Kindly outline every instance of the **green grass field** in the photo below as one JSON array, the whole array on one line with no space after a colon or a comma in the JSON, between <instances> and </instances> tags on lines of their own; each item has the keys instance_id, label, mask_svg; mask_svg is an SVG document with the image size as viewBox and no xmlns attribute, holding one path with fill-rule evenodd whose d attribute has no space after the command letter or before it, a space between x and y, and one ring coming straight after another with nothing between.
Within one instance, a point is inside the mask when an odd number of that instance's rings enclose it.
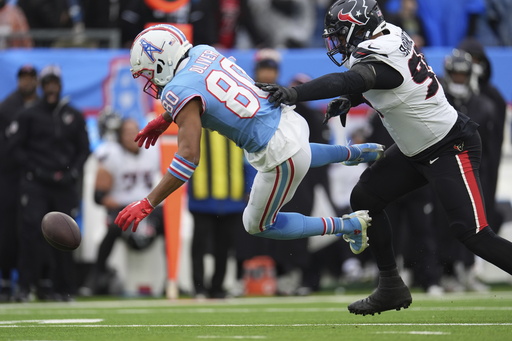
<instances>
[{"instance_id":1,"label":"green grass field","mask_svg":"<svg viewBox=\"0 0 512 341\"><path fill-rule=\"evenodd\" d=\"M347 311L347 304L368 294L330 296L324 295L315 295L307 297L262 297L199 301L191 299L166 300L162 299L139 299L81 300L70 303L12 303L0 305L0 340L203 340L207 339L226 340L378 340L447 340L481 341L512 340L512 291L495 291L485 294L448 294L440 298L433 298L417 293L413 294L413 303L409 309L398 311L390 311L374 316L356 316Z\"/></svg>"}]
</instances>

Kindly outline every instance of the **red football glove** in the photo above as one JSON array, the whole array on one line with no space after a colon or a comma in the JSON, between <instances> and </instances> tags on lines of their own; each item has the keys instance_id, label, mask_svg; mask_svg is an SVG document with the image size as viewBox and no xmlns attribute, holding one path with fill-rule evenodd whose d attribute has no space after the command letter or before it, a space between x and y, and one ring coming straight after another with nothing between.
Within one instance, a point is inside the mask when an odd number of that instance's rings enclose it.
<instances>
[{"instance_id":1,"label":"red football glove","mask_svg":"<svg viewBox=\"0 0 512 341\"><path fill-rule=\"evenodd\" d=\"M141 130L137 135L134 142L138 142L138 146L141 148L146 140L145 147L147 149L152 145L154 146L159 136L169 127L170 123L165 120L161 114L147 124L146 127Z\"/></svg>"},{"instance_id":2,"label":"red football glove","mask_svg":"<svg viewBox=\"0 0 512 341\"><path fill-rule=\"evenodd\" d=\"M138 224L154 210L154 208L146 197L145 199L135 202L134 202L126 207L119 213L114 222L117 225L125 232L132 223L133 223L132 231L134 232L137 230Z\"/></svg>"}]
</instances>

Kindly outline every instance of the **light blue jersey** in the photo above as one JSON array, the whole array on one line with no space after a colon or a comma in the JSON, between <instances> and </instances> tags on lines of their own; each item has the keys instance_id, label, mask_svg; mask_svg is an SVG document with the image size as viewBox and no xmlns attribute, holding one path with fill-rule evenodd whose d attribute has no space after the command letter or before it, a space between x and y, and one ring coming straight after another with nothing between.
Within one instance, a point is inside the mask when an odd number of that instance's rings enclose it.
<instances>
[{"instance_id":1,"label":"light blue jersey","mask_svg":"<svg viewBox=\"0 0 512 341\"><path fill-rule=\"evenodd\" d=\"M267 101L269 94L254 86L254 81L238 66L232 61L221 54L211 46L205 45L199 45L189 50L189 59L187 63L164 88L161 97L162 105L174 119L180 111L191 99L199 97L202 101L203 111L201 117L202 127L214 130L232 140L240 147L251 153L259 151L265 147L277 129L280 121L281 109L274 106Z\"/></svg>"}]
</instances>

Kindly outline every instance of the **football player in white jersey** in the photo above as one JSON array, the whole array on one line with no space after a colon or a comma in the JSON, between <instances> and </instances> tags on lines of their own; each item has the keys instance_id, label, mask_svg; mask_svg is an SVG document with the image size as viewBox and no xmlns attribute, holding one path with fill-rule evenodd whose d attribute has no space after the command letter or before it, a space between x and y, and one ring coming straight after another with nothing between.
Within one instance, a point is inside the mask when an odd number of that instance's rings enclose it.
<instances>
[{"instance_id":1,"label":"football player in white jersey","mask_svg":"<svg viewBox=\"0 0 512 341\"><path fill-rule=\"evenodd\" d=\"M137 143L133 141L139 130L137 121L130 119L122 119L114 130L115 140L106 140L93 152L98 162L98 169L96 174L94 198L96 203L106 208L107 217L107 230L99 246L95 263L84 285L80 289L80 294L88 296L102 291L101 285L108 274L107 263L116 241L122 236L132 248L141 249L148 247L158 235L163 235L162 206L157 207L151 218L138 233L123 233L114 223L115 217L125 206L143 196L154 187L154 183L161 177L159 152L157 148L147 150L138 148Z\"/></svg>"},{"instance_id":2,"label":"football player in white jersey","mask_svg":"<svg viewBox=\"0 0 512 341\"><path fill-rule=\"evenodd\" d=\"M350 146L315 144L308 144L309 129L305 120L289 106L284 105L277 108L267 100L269 95L256 87L246 72L211 46L205 45L192 46L181 31L171 25L162 24L150 27L141 32L135 39L130 52L130 60L134 77L142 77L147 79L145 91L160 99L166 112L150 122L138 135L139 146L149 148L173 121L178 125L178 149L166 173L158 185L143 199L130 204L117 216L115 223L125 231L133 222L132 230L165 198L186 182L192 175L199 161L201 132L203 127L216 131L232 140L243 149L248 160L258 171L253 183L248 204L243 214L243 223L246 230L253 235L274 239L295 239L328 234L342 235L354 253L361 253L367 246L366 229L372 220L365 210L341 217L307 217L298 213L280 212L281 207L289 201L309 168L335 162L361 163L378 159L383 154L383 146L371 143Z\"/></svg>"},{"instance_id":3,"label":"football player in white jersey","mask_svg":"<svg viewBox=\"0 0 512 341\"><path fill-rule=\"evenodd\" d=\"M329 74L292 88L287 88L274 84L255 84L271 94L270 103L291 105L297 102L342 96L330 102L327 109L326 118L340 115L342 123L350 107L365 102L377 110L382 121L396 143L385 151L385 157L379 160L365 171L351 193L351 208L357 210L368 209L373 220L369 233L371 249L380 271L378 287L370 296L349 305L349 311L356 314L373 314L388 310L407 308L412 302L410 291L399 276L392 245L392 231L385 212L387 204L419 187L429 184L434 188L450 221L451 230L446 233L447 239L455 235L466 247L477 255L512 274L512 243L496 235L488 225L482 195L479 176L479 166L481 159L481 143L476 123L454 109L448 102L435 74L426 62L423 55L417 51L411 38L399 27L386 23L375 0L339 0L331 6L325 18L324 36L329 56L337 66L345 65L349 70L345 72Z\"/></svg>"}]
</instances>

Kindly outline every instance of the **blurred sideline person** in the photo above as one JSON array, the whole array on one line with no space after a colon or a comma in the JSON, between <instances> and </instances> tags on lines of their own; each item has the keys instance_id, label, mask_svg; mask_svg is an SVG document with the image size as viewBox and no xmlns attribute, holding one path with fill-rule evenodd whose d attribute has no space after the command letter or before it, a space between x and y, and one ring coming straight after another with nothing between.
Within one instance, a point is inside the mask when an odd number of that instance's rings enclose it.
<instances>
[{"instance_id":1,"label":"blurred sideline person","mask_svg":"<svg viewBox=\"0 0 512 341\"><path fill-rule=\"evenodd\" d=\"M403 28L409 35L417 47L420 51L424 46L429 46L425 32L425 25L418 11L418 4L417 0L400 0L400 8L398 12L386 16L387 22Z\"/></svg>"},{"instance_id":2,"label":"blurred sideline person","mask_svg":"<svg viewBox=\"0 0 512 341\"><path fill-rule=\"evenodd\" d=\"M436 76L425 60L423 55L419 54L412 39L400 28L385 21L376 0L340 0L332 5L325 18L324 36L330 59L338 66L345 64L349 71L328 74L296 87L285 88L275 84L255 84L272 95L268 100L276 105L342 96L329 102L327 116L345 115L350 107L364 102L371 103L396 143L385 150L384 156L365 170L351 193L351 206L353 210L369 209L373 225L368 231L372 252L379 268L379 282L376 290L368 297L350 304L348 308L351 313L365 315L409 307L412 302L410 291L399 275L393 245L392 229L385 210L388 205L404 195L430 183L449 219L450 231L446 231L445 239L454 236L475 254L512 275L512 243L494 233L487 221L479 174L482 150L481 140L477 130L478 124L449 104Z\"/></svg>"},{"instance_id":3,"label":"blurred sideline person","mask_svg":"<svg viewBox=\"0 0 512 341\"><path fill-rule=\"evenodd\" d=\"M20 302L29 301L33 289L37 289L37 297L42 300L72 300L76 292L76 270L72 252L64 252L51 247L45 240L41 232L41 221L44 215L51 211L59 211L76 218L80 205L83 166L90 153L88 136L83 114L69 104L69 98L61 97L62 83L60 67L50 64L39 73L43 97L31 107L20 112L13 123L12 136L8 144L21 168L20 202L21 226L19 230L19 291L15 299Z\"/></svg>"},{"instance_id":4,"label":"blurred sideline person","mask_svg":"<svg viewBox=\"0 0 512 341\"><path fill-rule=\"evenodd\" d=\"M191 249L192 275L195 297L225 298L226 294L224 284L226 273L228 258L231 254L236 257L235 250L237 231L243 230L242 213L245 208L253 177L251 174L255 171L245 162L243 151L228 139L214 131L203 129L201 141L201 162L196 169L188 184L188 207L193 217L194 224ZM204 256L208 253L212 254L214 261L214 270L208 286L205 280ZM237 278L241 279L241 269L237 269ZM241 246L246 247L247 243Z\"/></svg>"},{"instance_id":5,"label":"blurred sideline person","mask_svg":"<svg viewBox=\"0 0 512 341\"><path fill-rule=\"evenodd\" d=\"M132 119L117 119L111 116L109 120L103 120L105 125L104 132L105 142L98 147L94 154L99 163L96 175L94 198L96 203L103 206L107 210L106 232L99 246L96 261L84 284L80 289L80 294L84 296L103 294L109 294L116 291L113 285L114 274L108 269L107 262L117 240L121 238L128 242L128 246L137 249L144 249L150 245L157 236L163 234L163 219L161 206L155 208L155 213L137 233L123 232L112 222L123 207L153 188L155 180L160 176L160 156L156 147L150 150L140 149L134 139L139 130L138 123ZM108 135L113 131L113 139L108 139Z\"/></svg>"},{"instance_id":6,"label":"blurred sideline person","mask_svg":"<svg viewBox=\"0 0 512 341\"><path fill-rule=\"evenodd\" d=\"M505 218L497 208L496 201L496 192L501 161L502 153L502 148L507 111L507 103L505 99L498 89L491 83L492 69L492 65L488 57L482 44L477 40L473 38L466 38L459 44L458 49L468 52L472 58L471 87L473 92L491 100L494 106L493 116L494 118L490 127L491 132L488 140L489 148L489 154L487 157L490 183L488 189L485 194L487 198L486 205L490 223L494 231L498 234Z\"/></svg>"},{"instance_id":7,"label":"blurred sideline person","mask_svg":"<svg viewBox=\"0 0 512 341\"><path fill-rule=\"evenodd\" d=\"M445 92L448 102L457 110L468 116L479 125L478 131L482 142L482 155L479 173L486 210L494 209L495 198L493 160L496 154L501 152L501 148L492 145L494 129L494 125L498 123L494 102L471 86L472 74L472 58L470 54L458 49L454 49L451 54L446 56L444 62L444 76L440 80ZM451 240L444 238L440 238L439 243L444 246L440 248L441 262L444 268L443 284L447 291L486 291L490 289L475 277L475 255L458 243L456 244ZM437 225L443 229L448 223L446 216L443 212L436 213Z\"/></svg>"},{"instance_id":8,"label":"blurred sideline person","mask_svg":"<svg viewBox=\"0 0 512 341\"><path fill-rule=\"evenodd\" d=\"M251 78L230 59L223 56L211 46L201 45L193 47L186 39L182 32L171 25L155 25L141 32L136 38L130 52L133 76L147 78L145 91L160 99L166 112L150 122L137 136L138 145L149 148L173 121L178 125L178 149L161 181L146 197L129 205L117 216L115 223L124 230L130 227L135 231L139 223L150 214L159 203L190 179L199 162L202 127L214 130L232 140L243 149L250 164L258 170L243 217L244 227L249 233L260 237L283 240L303 238L315 235L339 234L344 236L353 252L362 252L367 246L366 230L371 220L366 211L359 211L343 217L308 217L297 213L279 212L282 206L292 198L297 187L310 167L315 167L334 162L349 162L356 163L372 161L379 158L384 146L373 144L347 146L312 144L308 142L309 133L306 121L289 106L275 108L267 99L268 95L258 89Z\"/></svg>"},{"instance_id":9,"label":"blurred sideline person","mask_svg":"<svg viewBox=\"0 0 512 341\"><path fill-rule=\"evenodd\" d=\"M5 98L0 104L0 158L2 161L0 165L0 187L4 193L10 194L0 196L0 270L1 274L0 285L0 302L10 302L14 289L11 277L17 266L18 241L17 236L19 221L18 211L19 199L19 192L20 170L13 154L7 150L9 136L10 134L9 128L17 113L22 110L29 107L34 104L38 97L36 92L38 83L36 69L30 65L25 65L18 70L17 77L17 88Z\"/></svg>"}]
</instances>

